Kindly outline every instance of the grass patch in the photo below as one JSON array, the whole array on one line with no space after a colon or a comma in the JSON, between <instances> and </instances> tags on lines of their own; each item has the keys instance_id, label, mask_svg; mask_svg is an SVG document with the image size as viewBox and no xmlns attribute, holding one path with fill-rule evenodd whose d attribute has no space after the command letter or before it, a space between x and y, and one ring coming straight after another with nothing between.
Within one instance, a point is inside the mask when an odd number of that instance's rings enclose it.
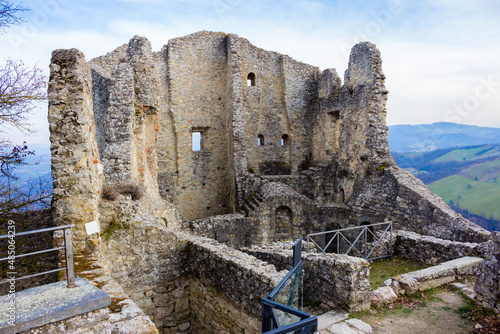
<instances>
[{"instance_id":1,"label":"grass patch","mask_svg":"<svg viewBox=\"0 0 500 334\"><path fill-rule=\"evenodd\" d=\"M435 288L421 292L417 292L410 296L405 295L400 297L392 304L386 304L379 307L376 307L372 305L370 311L362 311L350 314L349 318L361 319L365 316L371 315L380 319L389 315L395 317L408 315L417 309L426 307L428 302L441 300L434 295L443 290L440 288Z\"/></svg>"},{"instance_id":2,"label":"grass patch","mask_svg":"<svg viewBox=\"0 0 500 334\"><path fill-rule=\"evenodd\" d=\"M397 258L391 259L384 259L375 261L370 263L370 275L369 279L372 290L384 286L384 281L395 276L429 267L428 265L415 261Z\"/></svg>"}]
</instances>

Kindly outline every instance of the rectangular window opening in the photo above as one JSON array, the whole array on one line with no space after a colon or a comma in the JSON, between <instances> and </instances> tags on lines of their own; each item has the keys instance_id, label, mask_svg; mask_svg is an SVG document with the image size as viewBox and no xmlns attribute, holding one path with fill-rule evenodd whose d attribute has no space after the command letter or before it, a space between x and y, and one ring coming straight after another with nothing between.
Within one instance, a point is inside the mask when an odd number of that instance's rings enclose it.
<instances>
[{"instance_id":1,"label":"rectangular window opening","mask_svg":"<svg viewBox=\"0 0 500 334\"><path fill-rule=\"evenodd\" d=\"M201 132L197 131L195 132L196 131L192 132L192 151L201 151L202 147L202 137Z\"/></svg>"}]
</instances>

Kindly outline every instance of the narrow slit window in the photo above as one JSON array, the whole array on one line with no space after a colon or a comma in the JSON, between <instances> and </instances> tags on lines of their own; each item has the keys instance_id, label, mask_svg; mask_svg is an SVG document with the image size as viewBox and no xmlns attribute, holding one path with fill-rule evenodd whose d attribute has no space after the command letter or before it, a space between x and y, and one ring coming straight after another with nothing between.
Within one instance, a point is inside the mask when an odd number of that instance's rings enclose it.
<instances>
[{"instance_id":1,"label":"narrow slit window","mask_svg":"<svg viewBox=\"0 0 500 334\"><path fill-rule=\"evenodd\" d=\"M202 139L201 132L197 132L192 132L192 151L201 151L202 147Z\"/></svg>"},{"instance_id":2,"label":"narrow slit window","mask_svg":"<svg viewBox=\"0 0 500 334\"><path fill-rule=\"evenodd\" d=\"M264 136L260 134L259 133L257 140L258 146L263 146L264 144Z\"/></svg>"},{"instance_id":3,"label":"narrow slit window","mask_svg":"<svg viewBox=\"0 0 500 334\"><path fill-rule=\"evenodd\" d=\"M288 145L289 143L289 136L287 134L283 134L285 135L282 135L281 140L281 146L283 147Z\"/></svg>"},{"instance_id":4,"label":"narrow slit window","mask_svg":"<svg viewBox=\"0 0 500 334\"><path fill-rule=\"evenodd\" d=\"M247 86L255 86L255 74L256 73L250 72L247 77Z\"/></svg>"}]
</instances>

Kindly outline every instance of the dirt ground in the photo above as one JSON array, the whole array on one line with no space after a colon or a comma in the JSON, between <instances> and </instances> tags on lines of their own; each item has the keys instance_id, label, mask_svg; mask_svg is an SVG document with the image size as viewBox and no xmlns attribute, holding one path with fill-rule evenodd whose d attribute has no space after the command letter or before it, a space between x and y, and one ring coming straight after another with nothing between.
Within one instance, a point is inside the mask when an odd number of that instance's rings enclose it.
<instances>
[{"instance_id":1,"label":"dirt ground","mask_svg":"<svg viewBox=\"0 0 500 334\"><path fill-rule=\"evenodd\" d=\"M383 333L392 334L410 333L415 334L448 334L469 333L470 329L470 325L463 321L457 311L461 307L465 305L461 297L453 291L440 291L434 295L433 301L426 301L415 308L408 308L404 306L397 307L380 312L373 311L370 313L361 315L358 318L371 325L375 334Z\"/></svg>"}]
</instances>

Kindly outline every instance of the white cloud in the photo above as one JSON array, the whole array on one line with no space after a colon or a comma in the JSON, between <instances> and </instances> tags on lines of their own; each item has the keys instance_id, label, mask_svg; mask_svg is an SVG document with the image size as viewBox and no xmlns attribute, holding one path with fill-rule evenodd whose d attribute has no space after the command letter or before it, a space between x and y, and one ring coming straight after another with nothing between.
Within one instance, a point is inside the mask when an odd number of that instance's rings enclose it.
<instances>
[{"instance_id":1,"label":"white cloud","mask_svg":"<svg viewBox=\"0 0 500 334\"><path fill-rule=\"evenodd\" d=\"M286 54L297 60L317 66L322 69L334 67L342 78L348 62L348 49L361 39L367 39L377 44L382 53L383 63L387 86L390 91L388 105L388 120L389 124L412 123L427 123L445 120L448 111L465 102L470 104L468 112L452 119L479 125L500 124L500 87L487 98L481 100L476 108L470 107L480 78L490 75L500 81L500 67L497 58L500 53L500 18L497 14L500 4L495 0L468 1L424 0L418 3L404 0L392 0L385 2L300 0L296 1L188 0L132 0L75 2L67 0L48 0L44 2L26 0L25 5L33 9L29 17L29 24L11 27L6 34L0 35L0 58L22 58L28 65L37 63L48 72L51 51L58 48L77 48L83 51L88 59L104 54L125 43L136 34L145 36L152 42L153 50L157 51L172 38L183 36L201 30L223 31L245 37L256 46ZM33 123L42 130L43 141L47 141L46 105L33 116ZM400 7L384 20L379 16L395 2L401 3ZM64 4L50 9L49 3ZM50 18L44 21L44 13Z\"/></svg>"}]
</instances>

